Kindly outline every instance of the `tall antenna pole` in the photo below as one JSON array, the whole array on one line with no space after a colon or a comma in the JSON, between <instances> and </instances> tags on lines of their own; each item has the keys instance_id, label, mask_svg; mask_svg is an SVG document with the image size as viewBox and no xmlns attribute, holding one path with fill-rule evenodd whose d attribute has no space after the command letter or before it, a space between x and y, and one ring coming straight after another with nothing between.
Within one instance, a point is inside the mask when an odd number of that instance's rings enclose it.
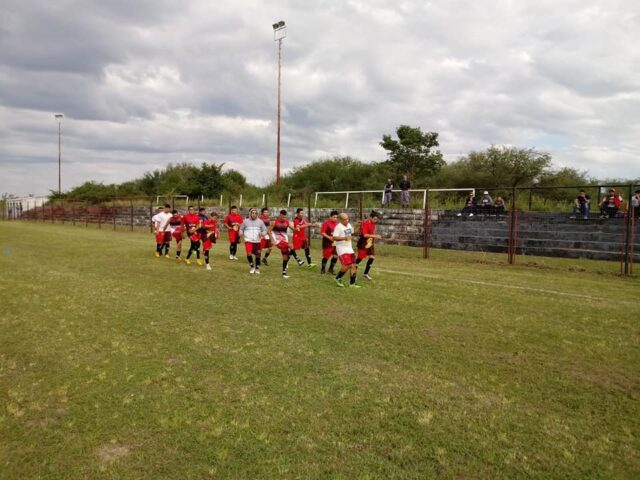
<instances>
[{"instance_id":1,"label":"tall antenna pole","mask_svg":"<svg viewBox=\"0 0 640 480\"><path fill-rule=\"evenodd\" d=\"M282 37L278 41L278 88L277 111L277 141L276 164L276 190L279 194L280 188L280 166L281 152L280 148L281 138L281 67L282 45Z\"/></svg>"},{"instance_id":2,"label":"tall antenna pole","mask_svg":"<svg viewBox=\"0 0 640 480\"><path fill-rule=\"evenodd\" d=\"M58 127L59 125L58 132L58 194L61 194L61 123L64 115L60 113L54 115L54 116L58 122Z\"/></svg>"}]
</instances>

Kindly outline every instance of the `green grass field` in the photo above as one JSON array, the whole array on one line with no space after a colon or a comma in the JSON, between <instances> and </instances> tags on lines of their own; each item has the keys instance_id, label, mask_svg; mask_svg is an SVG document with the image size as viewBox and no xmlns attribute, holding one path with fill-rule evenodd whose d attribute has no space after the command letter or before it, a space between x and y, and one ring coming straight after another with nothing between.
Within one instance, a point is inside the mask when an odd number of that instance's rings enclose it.
<instances>
[{"instance_id":1,"label":"green grass field","mask_svg":"<svg viewBox=\"0 0 640 480\"><path fill-rule=\"evenodd\" d=\"M224 478L258 479L295 478L361 479L386 478L636 478L640 476L640 279L616 276L617 264L540 259L516 266L504 265L505 256L438 252L424 262L419 249L383 246L372 273L375 279L358 290L336 288L331 279L291 264L289 281L280 278L278 266L264 267L261 277L249 275L246 263L228 261L226 241L216 246L212 272L154 257L152 235L59 225L1 222L0 227L0 479L189 479Z\"/></svg>"}]
</instances>

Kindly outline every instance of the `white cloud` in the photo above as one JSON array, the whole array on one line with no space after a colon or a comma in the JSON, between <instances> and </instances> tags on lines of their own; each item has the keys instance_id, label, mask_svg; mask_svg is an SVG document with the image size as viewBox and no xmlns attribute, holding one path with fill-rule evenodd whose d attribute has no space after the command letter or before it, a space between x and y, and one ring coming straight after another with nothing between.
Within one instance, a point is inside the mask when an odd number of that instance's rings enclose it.
<instances>
[{"instance_id":1,"label":"white cloud","mask_svg":"<svg viewBox=\"0 0 640 480\"><path fill-rule=\"evenodd\" d=\"M455 0L450 2L330 0L304 2L282 1L269 4L255 0L209 2L202 0L182 4L166 1L63 2L44 4L30 0L6 0L0 8L0 142L0 192L43 193L57 184L57 126L51 114L60 110L67 115L63 126L63 184L66 188L90 179L118 183L174 161L223 162L244 172L252 181L263 183L274 177L277 51L270 23L283 18L289 27L283 50L283 170L321 157L343 154L369 161L384 159L379 138L404 123L440 132L441 147L448 160L495 143L537 148L550 152L558 165L587 169L594 176L640 177L640 11L633 0L508 1L478 2Z\"/></svg>"}]
</instances>

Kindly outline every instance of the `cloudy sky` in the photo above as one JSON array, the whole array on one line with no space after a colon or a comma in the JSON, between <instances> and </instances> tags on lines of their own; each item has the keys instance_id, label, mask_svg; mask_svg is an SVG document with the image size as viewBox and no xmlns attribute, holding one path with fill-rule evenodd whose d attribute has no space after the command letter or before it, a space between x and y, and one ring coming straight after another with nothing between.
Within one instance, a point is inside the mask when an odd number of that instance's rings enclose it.
<instances>
[{"instance_id":1,"label":"cloudy sky","mask_svg":"<svg viewBox=\"0 0 640 480\"><path fill-rule=\"evenodd\" d=\"M553 0L451 1L323 0L292 1L225 0L98 0L45 2L30 0L2 0L0 12L0 192L44 194L57 187L57 125L53 113L65 113L62 129L63 190L88 180L121 182L172 162L222 162L243 172L254 183L263 184L275 178L277 47L270 24L284 18L289 28L283 46L283 97L282 154L283 170L323 157L347 154L367 162L385 159L379 140L403 123L440 133L441 148L447 161L495 143L537 148L552 153L555 165L576 167L598 177L640 177L640 4L635 0Z\"/></svg>"}]
</instances>

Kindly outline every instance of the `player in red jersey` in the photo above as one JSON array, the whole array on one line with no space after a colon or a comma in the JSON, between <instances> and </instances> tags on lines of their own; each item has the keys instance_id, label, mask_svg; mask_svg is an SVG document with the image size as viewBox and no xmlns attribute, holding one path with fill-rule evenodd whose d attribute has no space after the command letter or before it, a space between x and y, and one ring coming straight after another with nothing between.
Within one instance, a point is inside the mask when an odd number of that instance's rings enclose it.
<instances>
[{"instance_id":1,"label":"player in red jersey","mask_svg":"<svg viewBox=\"0 0 640 480\"><path fill-rule=\"evenodd\" d=\"M206 268L207 270L211 270L210 261L210 251L213 247L213 244L217 243L217 239L219 235L218 216L215 211L211 211L210 217L206 218L202 224L201 231Z\"/></svg>"},{"instance_id":2,"label":"player in red jersey","mask_svg":"<svg viewBox=\"0 0 640 480\"><path fill-rule=\"evenodd\" d=\"M288 229L293 229L293 226L287 216L287 211L283 209L280 213L279 217L274 220L269 227L268 232L272 239L274 245L281 251L282 257L282 277L285 279L289 278L287 271L287 267L289 259L289 253L290 247L288 239Z\"/></svg>"},{"instance_id":3,"label":"player in red jersey","mask_svg":"<svg viewBox=\"0 0 640 480\"><path fill-rule=\"evenodd\" d=\"M168 222L171 217L169 204L165 204L164 207L159 207L158 212L153 218L154 228L156 239L156 257L159 257L163 255L167 258L169 258L168 254L171 240L171 234L167 227L169 227Z\"/></svg>"},{"instance_id":4,"label":"player in red jersey","mask_svg":"<svg viewBox=\"0 0 640 480\"><path fill-rule=\"evenodd\" d=\"M379 213L375 211L372 211L368 219L363 222L360 228L360 236L357 243L357 248L358 250L356 264L360 264L364 258L368 258L364 272L364 277L368 280L372 280L372 276L368 275L375 258L375 251L374 242L381 239L380 235L375 234L376 225L379 219Z\"/></svg>"},{"instance_id":5,"label":"player in red jersey","mask_svg":"<svg viewBox=\"0 0 640 480\"><path fill-rule=\"evenodd\" d=\"M262 264L268 266L268 258L271 252L272 248L272 244L270 236L266 236L268 237L261 240L261 249L264 253L264 256L262 260ZM270 227L271 219L269 213L269 209L265 207L261 209L261 212L258 218L262 221L267 229Z\"/></svg>"},{"instance_id":6,"label":"player in red jersey","mask_svg":"<svg viewBox=\"0 0 640 480\"><path fill-rule=\"evenodd\" d=\"M310 252L310 245L306 231L307 228L316 226L316 223L308 223L305 218L304 209L299 207L296 211L296 215L293 221L293 246L289 252L294 258L298 264L300 266L304 265L304 261L297 256L296 250L304 249L308 267L312 268L316 266L316 264L312 263Z\"/></svg>"},{"instance_id":7,"label":"player in red jersey","mask_svg":"<svg viewBox=\"0 0 640 480\"><path fill-rule=\"evenodd\" d=\"M228 215L225 217L223 222L228 231L230 245L229 250L230 254L228 259L233 260L238 260L237 255L237 246L240 240L240 236L238 231L243 221L243 217L239 214L236 206L232 206Z\"/></svg>"},{"instance_id":8,"label":"player in red jersey","mask_svg":"<svg viewBox=\"0 0 640 480\"><path fill-rule=\"evenodd\" d=\"M333 231L338 222L338 212L334 210L330 214L329 218L323 223L320 232L322 239L322 247L323 255L320 274L324 274L328 260L331 258L329 269L329 274L334 274L334 268L338 258L333 242Z\"/></svg>"},{"instance_id":9,"label":"player in red jersey","mask_svg":"<svg viewBox=\"0 0 640 480\"><path fill-rule=\"evenodd\" d=\"M188 206L188 212L184 217L185 230L190 240L190 244L189 251L186 258L186 263L191 264L190 256L195 252L197 259L197 264L202 266L203 262L200 258L200 246L201 234L199 230L201 227L201 218L195 211L193 206Z\"/></svg>"},{"instance_id":10,"label":"player in red jersey","mask_svg":"<svg viewBox=\"0 0 640 480\"><path fill-rule=\"evenodd\" d=\"M181 261L181 253L182 241L184 237L184 220L182 215L178 211L174 209L171 213L173 214L169 220L169 230L172 236L176 242L176 261Z\"/></svg>"}]
</instances>

